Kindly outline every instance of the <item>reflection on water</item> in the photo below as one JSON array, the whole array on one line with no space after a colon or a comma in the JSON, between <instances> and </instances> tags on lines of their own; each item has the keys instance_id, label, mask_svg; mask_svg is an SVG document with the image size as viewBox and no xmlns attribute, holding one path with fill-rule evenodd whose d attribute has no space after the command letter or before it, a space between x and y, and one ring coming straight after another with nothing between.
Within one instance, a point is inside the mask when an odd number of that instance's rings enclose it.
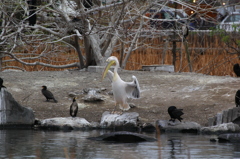
<instances>
[{"instance_id":1,"label":"reflection on water","mask_svg":"<svg viewBox=\"0 0 240 159\"><path fill-rule=\"evenodd\" d=\"M7 158L11 159L18 158L57 159L65 158L70 159L75 158L79 159L83 158L98 159L109 158L119 159L117 158L125 159L157 159L157 158L161 159L200 158L240 158L240 143L226 143L210 142L209 140L212 136L208 136L185 134L162 134L157 137L158 141L154 142L128 143L114 143L89 140L87 138L101 135L108 132L100 131L73 131L69 132L55 131L15 130L0 130L0 158ZM155 134L145 134L150 136L155 137Z\"/></svg>"}]
</instances>

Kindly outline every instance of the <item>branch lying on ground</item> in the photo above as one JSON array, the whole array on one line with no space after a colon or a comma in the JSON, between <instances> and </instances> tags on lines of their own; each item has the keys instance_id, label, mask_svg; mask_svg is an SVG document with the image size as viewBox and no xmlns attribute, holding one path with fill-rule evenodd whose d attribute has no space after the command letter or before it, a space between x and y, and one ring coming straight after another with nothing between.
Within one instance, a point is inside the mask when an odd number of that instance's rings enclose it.
<instances>
[{"instance_id":1,"label":"branch lying on ground","mask_svg":"<svg viewBox=\"0 0 240 159\"><path fill-rule=\"evenodd\" d=\"M78 68L80 67L79 63L75 62L77 63L73 63L65 65L53 65L45 63L40 62L38 61L31 63L25 62L21 60L14 55L10 53L0 51L0 53L6 54L10 56L12 58L16 60L16 61L21 63L25 65L32 66L39 65L47 67L56 68L60 69L63 68L78 67Z\"/></svg>"}]
</instances>

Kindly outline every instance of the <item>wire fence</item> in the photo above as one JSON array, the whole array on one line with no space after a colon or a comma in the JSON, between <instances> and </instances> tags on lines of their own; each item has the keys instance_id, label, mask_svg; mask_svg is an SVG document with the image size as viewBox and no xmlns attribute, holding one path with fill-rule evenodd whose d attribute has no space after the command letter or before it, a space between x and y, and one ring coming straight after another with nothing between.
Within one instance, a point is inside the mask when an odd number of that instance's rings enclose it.
<instances>
[{"instance_id":1,"label":"wire fence","mask_svg":"<svg viewBox=\"0 0 240 159\"><path fill-rule=\"evenodd\" d=\"M223 76L227 75L231 76L235 76L233 69L233 65L236 63L240 63L239 58L240 54L239 43L240 35L236 32L229 32L197 31L191 31L188 36L186 41L182 41L180 36L177 38L181 39L176 43L176 49L175 72L189 72L190 70L189 64L192 68L192 72L203 73L203 74ZM142 65L161 65L163 64L172 65L173 61L173 43L167 34L164 36L160 35L153 38L149 37L144 37L139 39L135 50L131 54L126 67L127 70L141 70ZM63 65L75 62L79 62L76 51L70 47L66 46L61 46L61 51L55 51L51 47L48 51L44 48L39 47L35 53L36 54L41 54L44 49L45 52L38 61L42 61L56 65ZM50 71L61 70L42 66L27 66L15 61L9 57L3 57L2 70L11 68L20 69L27 71ZM37 60L29 58L24 59L25 55L29 57L31 53L30 49L26 51L26 49L22 52L18 52L19 56L24 60L29 62L33 62ZM121 52L120 44L112 54L120 58ZM188 54L190 55L190 59L186 59ZM187 44L187 49L185 48L185 44ZM82 52L84 53L84 48L82 48ZM128 48L126 44L124 48ZM33 54L32 57L37 56ZM59 47L58 45L53 47Z\"/></svg>"}]
</instances>

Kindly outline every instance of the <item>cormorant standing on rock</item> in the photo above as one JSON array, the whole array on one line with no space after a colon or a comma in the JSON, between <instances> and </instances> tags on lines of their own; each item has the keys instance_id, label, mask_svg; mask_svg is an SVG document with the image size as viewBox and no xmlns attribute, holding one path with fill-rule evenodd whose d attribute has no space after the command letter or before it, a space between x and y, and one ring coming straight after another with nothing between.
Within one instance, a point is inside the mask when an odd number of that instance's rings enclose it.
<instances>
[{"instance_id":1,"label":"cormorant standing on rock","mask_svg":"<svg viewBox=\"0 0 240 159\"><path fill-rule=\"evenodd\" d=\"M233 70L237 77L240 77L240 67L238 63L236 64L234 64L233 69Z\"/></svg>"},{"instance_id":2,"label":"cormorant standing on rock","mask_svg":"<svg viewBox=\"0 0 240 159\"><path fill-rule=\"evenodd\" d=\"M240 107L240 90L238 90L235 95L235 101L236 107Z\"/></svg>"},{"instance_id":3,"label":"cormorant standing on rock","mask_svg":"<svg viewBox=\"0 0 240 159\"><path fill-rule=\"evenodd\" d=\"M181 118L181 115L185 114L181 111L184 109L178 109L174 106L170 106L168 109L168 112L171 118L169 121L171 121L175 122L175 119L177 119L181 122L182 119L183 121L183 118Z\"/></svg>"},{"instance_id":4,"label":"cormorant standing on rock","mask_svg":"<svg viewBox=\"0 0 240 159\"><path fill-rule=\"evenodd\" d=\"M70 116L75 117L76 117L78 110L78 105L76 101L76 99L74 96L73 101L70 107Z\"/></svg>"},{"instance_id":5,"label":"cormorant standing on rock","mask_svg":"<svg viewBox=\"0 0 240 159\"><path fill-rule=\"evenodd\" d=\"M5 88L7 87L3 86L3 80L0 76L0 90L1 92L1 88Z\"/></svg>"},{"instance_id":6,"label":"cormorant standing on rock","mask_svg":"<svg viewBox=\"0 0 240 159\"><path fill-rule=\"evenodd\" d=\"M48 90L47 91L47 86L42 86L42 94L46 97L46 101L49 101L47 100L53 99L55 103L56 102L57 104L57 101L54 97L52 93Z\"/></svg>"}]
</instances>

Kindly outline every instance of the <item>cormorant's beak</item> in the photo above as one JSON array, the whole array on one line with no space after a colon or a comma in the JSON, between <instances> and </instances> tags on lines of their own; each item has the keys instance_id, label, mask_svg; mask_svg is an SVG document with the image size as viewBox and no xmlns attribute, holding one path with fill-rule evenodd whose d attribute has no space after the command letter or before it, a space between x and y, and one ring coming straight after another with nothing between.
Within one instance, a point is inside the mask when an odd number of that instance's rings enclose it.
<instances>
[{"instance_id":1,"label":"cormorant's beak","mask_svg":"<svg viewBox=\"0 0 240 159\"><path fill-rule=\"evenodd\" d=\"M110 61L107 66L106 66L102 75L102 80L103 80L108 72L108 71L110 68L115 62L116 61Z\"/></svg>"}]
</instances>

